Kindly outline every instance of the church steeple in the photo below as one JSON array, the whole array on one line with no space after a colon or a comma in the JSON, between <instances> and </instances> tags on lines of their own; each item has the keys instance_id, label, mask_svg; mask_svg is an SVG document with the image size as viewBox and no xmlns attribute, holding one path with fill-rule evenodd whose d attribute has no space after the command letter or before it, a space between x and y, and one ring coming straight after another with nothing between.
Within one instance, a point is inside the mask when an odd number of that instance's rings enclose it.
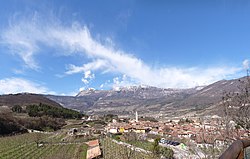
<instances>
[{"instance_id":1,"label":"church steeple","mask_svg":"<svg viewBox=\"0 0 250 159\"><path fill-rule=\"evenodd\" d=\"M135 121L138 122L138 115L137 110L135 115L136 117Z\"/></svg>"}]
</instances>

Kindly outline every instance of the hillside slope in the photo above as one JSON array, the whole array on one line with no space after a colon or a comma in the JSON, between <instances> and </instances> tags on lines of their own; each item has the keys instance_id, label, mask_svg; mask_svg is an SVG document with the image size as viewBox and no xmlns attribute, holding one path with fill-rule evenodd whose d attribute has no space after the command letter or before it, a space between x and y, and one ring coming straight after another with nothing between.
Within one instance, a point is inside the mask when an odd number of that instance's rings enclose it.
<instances>
[{"instance_id":1,"label":"hillside slope","mask_svg":"<svg viewBox=\"0 0 250 159\"><path fill-rule=\"evenodd\" d=\"M227 92L233 92L237 91L240 84L239 80L245 80L245 77L240 79L226 80L219 81L207 86L188 89L165 89L147 86L133 86L120 88L113 90L96 90L92 89L81 91L76 97L54 96L50 95L46 97L59 103L65 107L79 110L84 111L90 114L102 114L111 113L123 115L127 115L132 114L136 111L140 112L140 114L144 115L171 116L186 115L190 113L203 114L219 114L220 112L215 110L219 110L218 104L221 100L224 93ZM208 109L214 109L212 111Z\"/></svg>"},{"instance_id":2,"label":"hillside slope","mask_svg":"<svg viewBox=\"0 0 250 159\"><path fill-rule=\"evenodd\" d=\"M34 94L24 93L20 93L18 94L0 95L0 106L7 106L11 107L17 105L23 106L35 104L35 105L39 105L41 103L52 106L57 107L61 107L61 105L54 101L45 97L44 95Z\"/></svg>"}]
</instances>

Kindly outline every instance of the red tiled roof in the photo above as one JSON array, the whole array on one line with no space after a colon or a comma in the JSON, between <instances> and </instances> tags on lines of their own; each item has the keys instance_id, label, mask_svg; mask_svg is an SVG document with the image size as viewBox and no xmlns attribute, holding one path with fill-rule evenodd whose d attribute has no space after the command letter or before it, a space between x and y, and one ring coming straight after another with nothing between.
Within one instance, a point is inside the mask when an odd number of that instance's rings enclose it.
<instances>
[{"instance_id":1,"label":"red tiled roof","mask_svg":"<svg viewBox=\"0 0 250 159\"><path fill-rule=\"evenodd\" d=\"M97 140L92 140L85 143L90 147L96 146L99 145L99 141Z\"/></svg>"}]
</instances>

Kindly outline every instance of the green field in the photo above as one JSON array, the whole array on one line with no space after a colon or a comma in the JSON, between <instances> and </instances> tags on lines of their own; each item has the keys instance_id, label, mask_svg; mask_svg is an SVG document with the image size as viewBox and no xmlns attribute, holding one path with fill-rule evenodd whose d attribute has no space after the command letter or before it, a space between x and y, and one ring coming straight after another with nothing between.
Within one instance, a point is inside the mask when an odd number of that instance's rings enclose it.
<instances>
[{"instance_id":1,"label":"green field","mask_svg":"<svg viewBox=\"0 0 250 159\"><path fill-rule=\"evenodd\" d=\"M111 138L104 138L101 142L101 146L102 144L104 158L111 159L151 159L153 158L151 153L147 153L138 151L134 149L127 147L123 145L118 144L114 142L113 141Z\"/></svg>"},{"instance_id":2,"label":"green field","mask_svg":"<svg viewBox=\"0 0 250 159\"><path fill-rule=\"evenodd\" d=\"M128 142L128 143L137 147L139 147L146 150L151 151L153 150L153 143L148 141L132 141Z\"/></svg>"},{"instance_id":3,"label":"green field","mask_svg":"<svg viewBox=\"0 0 250 159\"><path fill-rule=\"evenodd\" d=\"M81 159L85 158L86 154L87 146L83 143L74 143L74 141L68 142L59 142L62 137L62 135L61 134L57 135L38 133L29 133L25 134L7 137L1 137L0 140L0 159L41 159ZM43 142L43 144L40 143Z\"/></svg>"}]
</instances>

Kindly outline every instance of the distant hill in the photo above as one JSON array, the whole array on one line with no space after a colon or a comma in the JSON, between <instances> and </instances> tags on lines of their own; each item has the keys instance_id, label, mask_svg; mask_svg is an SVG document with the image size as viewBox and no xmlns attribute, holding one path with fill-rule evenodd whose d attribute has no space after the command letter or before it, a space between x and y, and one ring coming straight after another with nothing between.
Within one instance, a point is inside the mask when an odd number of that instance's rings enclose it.
<instances>
[{"instance_id":1,"label":"distant hill","mask_svg":"<svg viewBox=\"0 0 250 159\"><path fill-rule=\"evenodd\" d=\"M17 94L1 95L0 96L0 106L9 106L11 107L17 105L23 106L35 104L35 105L39 105L41 103L52 106L57 107L61 107L61 105L54 101L45 97L44 95L33 94L27 93L21 93Z\"/></svg>"},{"instance_id":2,"label":"distant hill","mask_svg":"<svg viewBox=\"0 0 250 159\"><path fill-rule=\"evenodd\" d=\"M127 115L134 114L135 111L138 111L141 115L156 116L154 115L163 116L169 116L188 115L193 113L205 115L204 114L210 115L215 114L220 115L220 109L218 106L222 98L224 92L233 92L237 91L240 84L239 80L245 80L245 77L240 79L226 80L219 81L207 86L199 87L188 89L166 89L147 86L133 86L127 87L117 88L113 90L96 90L92 89L86 90L79 92L77 96L73 97L67 96L55 96L51 95L45 96L50 99L55 101L68 108L75 109L87 112L90 114L102 114L111 113L123 115Z\"/></svg>"},{"instance_id":3,"label":"distant hill","mask_svg":"<svg viewBox=\"0 0 250 159\"><path fill-rule=\"evenodd\" d=\"M62 107L61 105L43 95L36 94L22 93L18 94L0 95L0 136L3 135L19 133L27 132L27 129L33 129L42 131L47 130L57 130L66 124L64 119L72 119L81 118L83 115L76 111Z\"/></svg>"}]
</instances>

